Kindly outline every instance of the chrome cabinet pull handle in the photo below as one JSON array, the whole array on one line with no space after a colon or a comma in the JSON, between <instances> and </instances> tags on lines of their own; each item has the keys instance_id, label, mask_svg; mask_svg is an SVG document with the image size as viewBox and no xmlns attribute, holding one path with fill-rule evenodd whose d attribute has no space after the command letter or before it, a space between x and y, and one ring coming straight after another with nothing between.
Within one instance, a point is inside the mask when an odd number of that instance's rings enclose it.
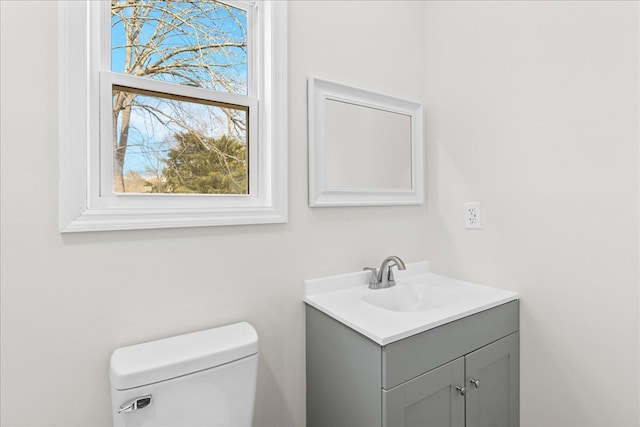
<instances>
[{"instance_id":1,"label":"chrome cabinet pull handle","mask_svg":"<svg viewBox=\"0 0 640 427\"><path fill-rule=\"evenodd\" d=\"M477 390L479 387L479 381L480 380L476 379L471 378L469 382L474 385Z\"/></svg>"},{"instance_id":2,"label":"chrome cabinet pull handle","mask_svg":"<svg viewBox=\"0 0 640 427\"><path fill-rule=\"evenodd\" d=\"M457 386L456 389L460 394L460 395L465 396L466 392L466 388L464 387Z\"/></svg>"}]
</instances>

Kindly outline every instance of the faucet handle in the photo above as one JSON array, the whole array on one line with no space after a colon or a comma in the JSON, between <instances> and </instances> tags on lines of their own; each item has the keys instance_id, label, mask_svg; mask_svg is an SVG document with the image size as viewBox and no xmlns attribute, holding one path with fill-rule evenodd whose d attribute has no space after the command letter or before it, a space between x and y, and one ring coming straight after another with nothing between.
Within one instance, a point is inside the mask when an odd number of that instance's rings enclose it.
<instances>
[{"instance_id":1,"label":"faucet handle","mask_svg":"<svg viewBox=\"0 0 640 427\"><path fill-rule=\"evenodd\" d=\"M376 268L372 267L365 267L364 266L363 271L371 271L371 276L369 282L370 285L377 285L381 282L378 279L378 271Z\"/></svg>"},{"instance_id":2,"label":"faucet handle","mask_svg":"<svg viewBox=\"0 0 640 427\"><path fill-rule=\"evenodd\" d=\"M395 281L393 273L391 266L389 266L388 269L387 279L388 285L389 287L394 286L395 286ZM384 272L383 273L384 275Z\"/></svg>"}]
</instances>

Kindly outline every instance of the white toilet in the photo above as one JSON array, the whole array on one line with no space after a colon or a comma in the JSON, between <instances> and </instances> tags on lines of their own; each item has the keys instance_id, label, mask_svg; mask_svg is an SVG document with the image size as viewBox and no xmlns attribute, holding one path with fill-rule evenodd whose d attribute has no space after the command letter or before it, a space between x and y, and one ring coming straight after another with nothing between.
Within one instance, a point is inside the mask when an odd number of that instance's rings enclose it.
<instances>
[{"instance_id":1,"label":"white toilet","mask_svg":"<svg viewBox=\"0 0 640 427\"><path fill-rule=\"evenodd\" d=\"M258 340L256 331L249 323L243 322L236 324L121 348L113 352L110 364L110 377L114 426L204 426L249 427L252 423L257 376Z\"/></svg>"}]
</instances>

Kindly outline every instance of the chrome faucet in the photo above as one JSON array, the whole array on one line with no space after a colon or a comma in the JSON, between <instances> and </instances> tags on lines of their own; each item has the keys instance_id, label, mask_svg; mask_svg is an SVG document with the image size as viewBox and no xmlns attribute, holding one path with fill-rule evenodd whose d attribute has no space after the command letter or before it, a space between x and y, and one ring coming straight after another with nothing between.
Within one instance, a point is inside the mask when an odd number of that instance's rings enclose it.
<instances>
[{"instance_id":1,"label":"chrome faucet","mask_svg":"<svg viewBox=\"0 0 640 427\"><path fill-rule=\"evenodd\" d=\"M395 265L399 270L405 270L406 267L403 261L397 256L390 256L384 259L379 269L372 267L364 267L362 270L371 271L371 277L369 283L369 289L381 289L395 286L395 282L392 271L392 267Z\"/></svg>"}]
</instances>

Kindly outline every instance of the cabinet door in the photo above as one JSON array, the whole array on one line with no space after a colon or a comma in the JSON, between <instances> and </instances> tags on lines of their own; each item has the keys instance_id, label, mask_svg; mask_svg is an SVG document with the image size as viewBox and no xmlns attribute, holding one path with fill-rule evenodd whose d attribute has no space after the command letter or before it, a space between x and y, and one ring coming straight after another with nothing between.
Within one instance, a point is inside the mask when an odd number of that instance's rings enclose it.
<instances>
[{"instance_id":1,"label":"cabinet door","mask_svg":"<svg viewBox=\"0 0 640 427\"><path fill-rule=\"evenodd\" d=\"M466 402L466 427L519 427L519 333L514 333L482 348L466 356L466 385L467 389Z\"/></svg>"},{"instance_id":2,"label":"cabinet door","mask_svg":"<svg viewBox=\"0 0 640 427\"><path fill-rule=\"evenodd\" d=\"M456 387L464 387L464 358L460 358L388 390L383 390L383 427L464 427L465 419L465 400L463 395Z\"/></svg>"}]
</instances>

